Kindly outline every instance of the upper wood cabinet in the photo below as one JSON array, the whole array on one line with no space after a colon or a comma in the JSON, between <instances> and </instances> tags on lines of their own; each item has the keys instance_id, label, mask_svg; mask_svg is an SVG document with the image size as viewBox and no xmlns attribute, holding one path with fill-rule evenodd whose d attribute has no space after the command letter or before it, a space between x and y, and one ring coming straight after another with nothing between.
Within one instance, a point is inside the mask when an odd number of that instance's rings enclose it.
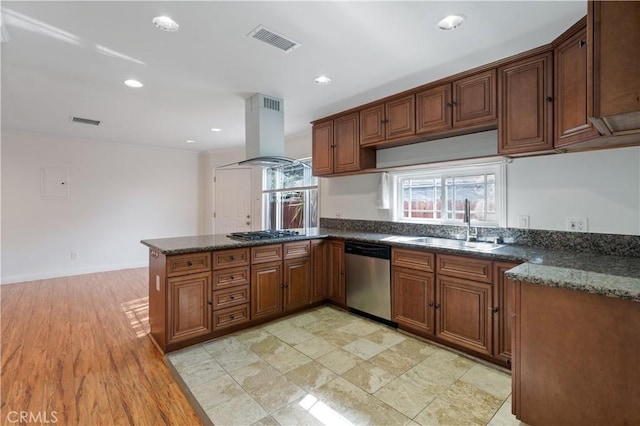
<instances>
[{"instance_id":1,"label":"upper wood cabinet","mask_svg":"<svg viewBox=\"0 0 640 426\"><path fill-rule=\"evenodd\" d=\"M553 99L552 68L553 54L551 51L513 62L498 69L499 79L498 95L500 100L501 110L499 118L498 135L498 153L503 154L518 154L551 150L553 146L552 122L553 118Z\"/></svg>"},{"instance_id":2,"label":"upper wood cabinet","mask_svg":"<svg viewBox=\"0 0 640 426\"><path fill-rule=\"evenodd\" d=\"M415 117L415 97L413 94L388 102L379 104L367 109L360 111L360 144L364 146L370 145L389 140L405 137L410 137L416 134Z\"/></svg>"},{"instance_id":3,"label":"upper wood cabinet","mask_svg":"<svg viewBox=\"0 0 640 426\"><path fill-rule=\"evenodd\" d=\"M479 130L495 126L497 119L496 70L490 69L452 82L429 88L416 94L416 134L423 135L442 133L447 134L453 130L466 128ZM456 132L460 134L465 132Z\"/></svg>"},{"instance_id":4,"label":"upper wood cabinet","mask_svg":"<svg viewBox=\"0 0 640 426\"><path fill-rule=\"evenodd\" d=\"M374 149L360 148L359 127L359 113L356 112L342 116L330 121L314 124L312 135L313 174L317 176L324 176L343 173L356 172L363 169L375 167L376 154Z\"/></svg>"},{"instance_id":5,"label":"upper wood cabinet","mask_svg":"<svg viewBox=\"0 0 640 426\"><path fill-rule=\"evenodd\" d=\"M554 96L555 100L554 117L554 147L560 147L591 139L600 135L593 126L588 117L593 116L593 105L588 94L589 89L587 63L588 50L587 41L586 20L582 20L576 31L575 26L556 41L557 45L554 50Z\"/></svg>"}]
</instances>

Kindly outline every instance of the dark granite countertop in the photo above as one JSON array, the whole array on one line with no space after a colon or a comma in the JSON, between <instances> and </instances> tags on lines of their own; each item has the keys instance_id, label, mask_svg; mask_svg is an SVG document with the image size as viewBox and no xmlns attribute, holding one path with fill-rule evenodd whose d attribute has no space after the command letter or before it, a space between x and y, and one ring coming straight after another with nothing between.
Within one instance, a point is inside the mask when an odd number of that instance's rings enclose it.
<instances>
[{"instance_id":1,"label":"dark granite countertop","mask_svg":"<svg viewBox=\"0 0 640 426\"><path fill-rule=\"evenodd\" d=\"M374 233L353 232L329 228L315 228L307 231L306 235L258 241L236 241L221 234L144 240L140 243L169 255L271 244L292 241L327 237L366 242L383 243L393 246L442 253L465 255L522 264L506 272L506 276L513 280L598 294L640 302L640 257L623 257L534 248L509 244L489 251L464 248L437 247L407 242L383 241L394 235Z\"/></svg>"}]
</instances>

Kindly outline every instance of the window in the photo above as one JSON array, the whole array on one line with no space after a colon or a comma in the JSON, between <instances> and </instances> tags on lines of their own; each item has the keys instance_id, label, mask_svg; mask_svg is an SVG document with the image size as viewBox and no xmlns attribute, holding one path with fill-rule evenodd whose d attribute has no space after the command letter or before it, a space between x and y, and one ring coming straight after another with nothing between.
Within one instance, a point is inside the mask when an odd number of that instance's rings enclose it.
<instances>
[{"instance_id":1,"label":"window","mask_svg":"<svg viewBox=\"0 0 640 426\"><path fill-rule=\"evenodd\" d=\"M282 167L265 168L263 173L263 229L288 229L317 227L319 211L318 206L318 187L317 178L312 175L311 159L300 160L300 164Z\"/></svg>"},{"instance_id":2,"label":"window","mask_svg":"<svg viewBox=\"0 0 640 426\"><path fill-rule=\"evenodd\" d=\"M471 207L471 222L477 226L501 226L504 222L504 172L505 168L503 164L491 164L487 165L472 165L426 170L415 170L394 174L395 196L394 221L444 224L457 224L463 222L465 199L469 199Z\"/></svg>"}]
</instances>

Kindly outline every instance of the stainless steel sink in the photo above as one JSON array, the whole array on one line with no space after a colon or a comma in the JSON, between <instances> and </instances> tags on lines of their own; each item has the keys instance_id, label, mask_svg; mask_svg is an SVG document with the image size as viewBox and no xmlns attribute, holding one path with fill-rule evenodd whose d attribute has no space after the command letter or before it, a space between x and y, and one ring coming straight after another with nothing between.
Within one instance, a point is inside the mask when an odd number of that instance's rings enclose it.
<instances>
[{"instance_id":1,"label":"stainless steel sink","mask_svg":"<svg viewBox=\"0 0 640 426\"><path fill-rule=\"evenodd\" d=\"M491 251L501 247L504 245L485 242L469 242L462 240L457 240L441 238L429 237L396 236L395 236L383 238L383 241L406 243L424 246L440 247L445 248L470 249L482 251Z\"/></svg>"}]
</instances>

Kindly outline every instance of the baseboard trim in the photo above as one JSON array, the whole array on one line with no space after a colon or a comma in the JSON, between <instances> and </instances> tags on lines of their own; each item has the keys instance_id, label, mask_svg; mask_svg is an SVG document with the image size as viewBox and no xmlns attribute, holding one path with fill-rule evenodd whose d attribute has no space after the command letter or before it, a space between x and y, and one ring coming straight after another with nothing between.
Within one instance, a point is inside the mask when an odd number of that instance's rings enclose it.
<instances>
[{"instance_id":1,"label":"baseboard trim","mask_svg":"<svg viewBox=\"0 0 640 426\"><path fill-rule=\"evenodd\" d=\"M50 271L35 273L4 276L0 279L0 285L13 284L31 281L87 274L136 268L149 266L147 262L133 262L133 263L129 263L110 265L100 265L88 266L80 268L68 269L56 271Z\"/></svg>"}]
</instances>

